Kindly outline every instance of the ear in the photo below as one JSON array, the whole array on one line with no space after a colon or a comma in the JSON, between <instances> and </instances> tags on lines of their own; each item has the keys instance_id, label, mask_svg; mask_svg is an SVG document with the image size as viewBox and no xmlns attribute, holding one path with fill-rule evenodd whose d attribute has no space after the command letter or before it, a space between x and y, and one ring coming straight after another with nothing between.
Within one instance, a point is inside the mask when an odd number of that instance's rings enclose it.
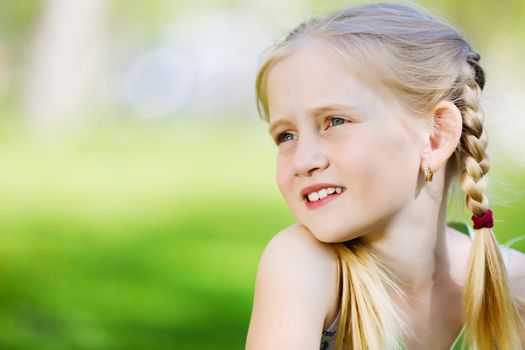
<instances>
[{"instance_id":1,"label":"ear","mask_svg":"<svg viewBox=\"0 0 525 350\"><path fill-rule=\"evenodd\" d=\"M462 118L460 110L450 101L443 100L436 104L427 117L427 119L433 122L424 134L422 155L421 164L422 171L428 166L432 172L436 172L441 167L446 164L447 160L454 152L460 140L462 132Z\"/></svg>"}]
</instances>

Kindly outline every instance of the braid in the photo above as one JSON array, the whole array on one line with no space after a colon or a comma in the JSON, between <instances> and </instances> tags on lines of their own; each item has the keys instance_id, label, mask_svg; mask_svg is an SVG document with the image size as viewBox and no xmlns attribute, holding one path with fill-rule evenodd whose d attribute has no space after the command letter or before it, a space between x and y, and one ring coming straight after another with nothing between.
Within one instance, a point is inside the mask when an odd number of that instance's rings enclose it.
<instances>
[{"instance_id":1,"label":"braid","mask_svg":"<svg viewBox=\"0 0 525 350\"><path fill-rule=\"evenodd\" d=\"M480 350L499 349L518 349L524 346L524 329L509 287L507 272L492 229L486 227L477 230L469 257L467 278L465 286L465 296L464 311L466 322L467 335L470 343ZM483 127L484 117L483 111L479 104L481 92L485 82L485 77L477 55L466 59L464 85L459 98L456 103L461 112L463 119L463 130L459 146L462 153L463 166L460 178L460 186L466 194L466 206L475 216L481 216L489 209L489 202L486 193L486 181L485 176L490 168L489 158L486 152L488 141L487 133Z\"/></svg>"},{"instance_id":2,"label":"braid","mask_svg":"<svg viewBox=\"0 0 525 350\"><path fill-rule=\"evenodd\" d=\"M485 194L486 190L486 180L483 176L490 170L490 162L486 150L488 143L488 136L483 126L484 118L484 114L479 102L481 92L481 88L474 79L465 83L462 94L462 99L458 102L463 118L463 129L461 139L461 145L464 152L464 168L461 175L460 182L461 187L467 195L466 204L469 210L475 215L481 216L488 210L488 199Z\"/></svg>"}]
</instances>

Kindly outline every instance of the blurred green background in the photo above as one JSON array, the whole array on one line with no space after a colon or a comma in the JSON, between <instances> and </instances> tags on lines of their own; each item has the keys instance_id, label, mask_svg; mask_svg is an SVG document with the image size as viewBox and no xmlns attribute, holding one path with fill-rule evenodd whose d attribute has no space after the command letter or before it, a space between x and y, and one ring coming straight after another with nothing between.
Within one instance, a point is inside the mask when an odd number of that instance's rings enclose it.
<instances>
[{"instance_id":1,"label":"blurred green background","mask_svg":"<svg viewBox=\"0 0 525 350\"><path fill-rule=\"evenodd\" d=\"M275 148L255 110L253 84L261 53L288 30L310 16L355 3L350 1L158 1L93 0L84 2L65 0L31 1L3 1L0 10L0 253L0 349L243 349L249 320L258 259L270 237L294 221L274 184ZM521 63L525 48L525 2L503 1L420 1L421 5L460 27L480 53L487 71L486 106L492 163L488 192L494 212L498 239L503 242L525 233L522 217L525 207L524 87L525 70ZM450 218L470 221L459 192L456 206L450 205ZM525 252L524 240L513 246Z\"/></svg>"}]
</instances>

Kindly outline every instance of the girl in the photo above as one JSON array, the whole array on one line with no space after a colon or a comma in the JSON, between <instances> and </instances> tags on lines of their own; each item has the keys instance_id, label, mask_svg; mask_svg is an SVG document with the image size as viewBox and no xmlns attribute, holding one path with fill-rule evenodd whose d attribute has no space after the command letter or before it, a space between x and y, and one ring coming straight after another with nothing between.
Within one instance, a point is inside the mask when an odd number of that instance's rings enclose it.
<instances>
[{"instance_id":1,"label":"girl","mask_svg":"<svg viewBox=\"0 0 525 350\"><path fill-rule=\"evenodd\" d=\"M269 123L270 133L278 147L276 182L297 222L276 235L268 244L261 258L257 275L253 309L246 342L247 350L370 349L524 349L525 254L509 249L499 249L492 230L493 220L486 192L486 175L490 167L480 97L486 81L479 54L450 26L415 8L392 4L373 4L341 10L299 25L271 53L258 72L256 87L259 112ZM472 213L473 227L447 222L446 213L450 184L457 180L466 197L466 206Z\"/></svg>"}]
</instances>

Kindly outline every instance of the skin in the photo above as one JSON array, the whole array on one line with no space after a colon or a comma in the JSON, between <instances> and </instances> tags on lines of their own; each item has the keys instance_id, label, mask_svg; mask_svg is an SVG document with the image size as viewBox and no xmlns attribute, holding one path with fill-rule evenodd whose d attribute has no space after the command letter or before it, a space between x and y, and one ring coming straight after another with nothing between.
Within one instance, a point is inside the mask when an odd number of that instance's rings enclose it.
<instances>
[{"instance_id":1,"label":"skin","mask_svg":"<svg viewBox=\"0 0 525 350\"><path fill-rule=\"evenodd\" d=\"M463 324L461 312L465 272L471 241L467 236L446 226L446 204L445 164L457 146L461 135L461 113L450 101L441 101L422 118L409 115L393 98L352 73L341 60L319 43L309 43L279 62L270 71L267 82L271 135L278 144L276 181L279 189L297 222L274 237L263 253L259 267L246 349L319 349L320 334L334 319L338 309L336 256L330 249L330 244L360 237L395 261L391 268L394 273L406 280L407 302L396 300L399 307L407 312L406 322L417 338L407 336L402 338L409 349L446 349L452 344ZM303 188L317 183L332 183L347 188L339 197L314 210L308 209L300 193ZM525 255L513 250L511 254L512 263L509 270L513 292L525 297ZM428 165L434 173L432 182L426 183L422 171ZM424 119L439 122L440 130L430 130Z\"/></svg>"}]
</instances>

